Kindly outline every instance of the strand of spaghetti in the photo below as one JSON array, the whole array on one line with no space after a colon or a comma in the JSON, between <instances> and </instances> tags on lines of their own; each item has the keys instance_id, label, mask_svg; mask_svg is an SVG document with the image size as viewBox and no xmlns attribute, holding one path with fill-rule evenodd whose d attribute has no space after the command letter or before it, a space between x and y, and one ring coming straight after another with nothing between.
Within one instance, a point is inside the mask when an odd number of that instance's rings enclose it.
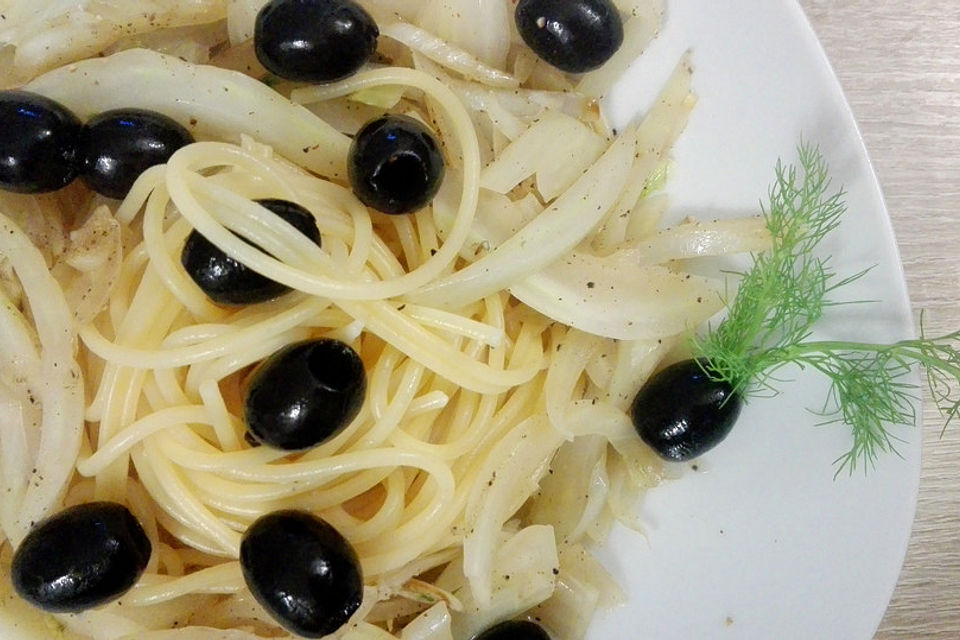
<instances>
[{"instance_id":1,"label":"strand of spaghetti","mask_svg":"<svg viewBox=\"0 0 960 640\"><path fill-rule=\"evenodd\" d=\"M134 422L102 444L92 456L77 461L76 468L81 475L91 477L100 473L121 455L152 434L169 428L173 428L191 423L207 423L210 417L204 406L193 406L178 406L165 408L148 415Z\"/></svg>"},{"instance_id":2,"label":"strand of spaghetti","mask_svg":"<svg viewBox=\"0 0 960 640\"><path fill-rule=\"evenodd\" d=\"M440 459L451 461L472 451L476 451L476 445L492 421L499 399L497 395L481 395L474 411L470 416L470 420L465 421L467 427L461 432L456 432L456 425L461 422L454 419L451 429L453 437L439 442L431 442L419 439L402 430L395 431L391 436L391 444L403 448L422 452Z\"/></svg>"},{"instance_id":3,"label":"strand of spaghetti","mask_svg":"<svg viewBox=\"0 0 960 640\"><path fill-rule=\"evenodd\" d=\"M6 257L17 275L29 304L41 347L40 385L37 391L42 408L42 422L39 445L35 460L35 470L22 497L20 510L6 535L17 545L32 524L49 514L65 493L80 446L82 435L83 395L81 374L73 356L75 340L71 314L62 289L48 270L43 256L26 234L11 220L0 212L0 254Z\"/></svg>"},{"instance_id":4,"label":"strand of spaghetti","mask_svg":"<svg viewBox=\"0 0 960 640\"><path fill-rule=\"evenodd\" d=\"M166 233L163 228L169 197L166 185L158 185L152 193L145 208L142 227L144 236L143 243L150 258L150 265L168 291L195 316L206 321L216 322L222 320L226 314L224 310L212 303L190 279L183 268L174 262L168 247L181 247L192 229L184 220L177 220Z\"/></svg>"},{"instance_id":5,"label":"strand of spaghetti","mask_svg":"<svg viewBox=\"0 0 960 640\"><path fill-rule=\"evenodd\" d=\"M415 235L415 230L410 216L390 216L390 222L394 229L400 242L402 253L408 269L414 269L420 264L420 257L418 249L418 244Z\"/></svg>"},{"instance_id":6,"label":"strand of spaghetti","mask_svg":"<svg viewBox=\"0 0 960 640\"><path fill-rule=\"evenodd\" d=\"M504 341L504 334L503 330L459 314L430 307L407 303L404 310L410 317L424 325L458 334L494 347L498 346Z\"/></svg>"},{"instance_id":7,"label":"strand of spaghetti","mask_svg":"<svg viewBox=\"0 0 960 640\"><path fill-rule=\"evenodd\" d=\"M424 91L440 104L453 124L464 159L464 177L460 205L446 241L433 256L417 269L395 279L371 283L357 283L316 276L283 264L237 239L213 219L201 206L188 187L187 175L192 169L191 165L199 160L191 150L195 145L184 147L170 158L167 171L183 180L167 176L170 194L181 213L206 237L229 255L257 271L289 286L317 295L334 298L358 300L381 299L401 295L429 283L456 259L469 234L475 214L479 195L480 154L476 134L469 115L458 99L448 88L431 76L413 69L387 68L358 74L348 81L361 88L396 85L407 86Z\"/></svg>"},{"instance_id":8,"label":"strand of spaghetti","mask_svg":"<svg viewBox=\"0 0 960 640\"><path fill-rule=\"evenodd\" d=\"M425 261L434 252L438 250L439 246L439 235L436 228L431 204L430 209L426 209L419 211L414 214L417 224L417 231L419 238L420 255L418 260Z\"/></svg>"},{"instance_id":9,"label":"strand of spaghetti","mask_svg":"<svg viewBox=\"0 0 960 640\"><path fill-rule=\"evenodd\" d=\"M212 594L229 594L236 593L244 589L245 585L239 562L234 561L195 571L184 576L171 579L160 578L154 585L144 580L123 597L128 606L146 606L160 603L191 594L201 593Z\"/></svg>"},{"instance_id":10,"label":"strand of spaghetti","mask_svg":"<svg viewBox=\"0 0 960 640\"><path fill-rule=\"evenodd\" d=\"M218 544L210 539L204 532L184 524L161 509L158 510L157 519L162 528L181 545L180 550L181 556L189 552L220 559L226 555ZM220 562L209 562L211 566Z\"/></svg>"},{"instance_id":11,"label":"strand of spaghetti","mask_svg":"<svg viewBox=\"0 0 960 640\"><path fill-rule=\"evenodd\" d=\"M380 421L389 404L388 395L391 378L400 363L405 357L403 353L388 344L384 347L368 375L369 383L366 400L373 421Z\"/></svg>"},{"instance_id":12,"label":"strand of spaghetti","mask_svg":"<svg viewBox=\"0 0 960 640\"><path fill-rule=\"evenodd\" d=\"M445 392L441 390L436 389L414 399L410 404L407 413L407 418L414 418L429 413L441 410L447 406L450 400L450 396Z\"/></svg>"},{"instance_id":13,"label":"strand of spaghetti","mask_svg":"<svg viewBox=\"0 0 960 640\"><path fill-rule=\"evenodd\" d=\"M439 537L443 535L459 513L451 507L455 487L438 484L433 492L427 491L431 478L416 477L422 483L413 500L404 511L406 521L384 534L392 546L401 548L405 552L409 552L412 545L418 548L417 552L410 557L408 562L432 546ZM387 545L381 544L378 549L382 550ZM371 548L378 548L372 542Z\"/></svg>"},{"instance_id":14,"label":"strand of spaghetti","mask_svg":"<svg viewBox=\"0 0 960 640\"><path fill-rule=\"evenodd\" d=\"M382 278L400 278L404 273L403 267L385 244L374 234L369 214L355 199L348 206L354 220L353 250L340 256L336 255L340 239L326 234L326 227L318 224L327 251L321 250L303 235L261 206L216 183L213 179L188 172L185 177L201 208L217 223L226 226L230 232L246 239L255 246L247 246L251 250L263 249L264 255L276 260L276 264L296 264L300 272L330 279L335 274L346 273L356 276L351 282L361 284L369 281L361 271L367 260ZM207 151L216 152L222 150L213 143L202 143L208 145ZM239 260L258 271L257 265ZM275 278L273 273L267 271L264 275Z\"/></svg>"},{"instance_id":15,"label":"strand of spaghetti","mask_svg":"<svg viewBox=\"0 0 960 640\"><path fill-rule=\"evenodd\" d=\"M440 375L454 381L460 386L482 393L497 393L525 382L534 376L539 365L525 363L512 369L496 369L484 363L468 358L385 302L362 303L338 301L338 305L350 315L364 323L368 330Z\"/></svg>"},{"instance_id":16,"label":"strand of spaghetti","mask_svg":"<svg viewBox=\"0 0 960 640\"><path fill-rule=\"evenodd\" d=\"M392 399L387 402L387 388L390 382L390 376L375 376L372 380L370 395L371 404L386 402L386 406L378 408L372 406L371 411L376 418L371 426L355 446L359 449L368 449L382 445L396 429L409 409L423 378L424 370L421 364L408 359L399 370L393 369L399 373Z\"/></svg>"},{"instance_id":17,"label":"strand of spaghetti","mask_svg":"<svg viewBox=\"0 0 960 640\"><path fill-rule=\"evenodd\" d=\"M207 413L209 422L214 428L222 451L236 451L241 449L240 441L237 435L238 431L233 419L226 406L217 381L211 378L201 383L198 390Z\"/></svg>"},{"instance_id":18,"label":"strand of spaghetti","mask_svg":"<svg viewBox=\"0 0 960 640\"><path fill-rule=\"evenodd\" d=\"M230 323L201 323L189 325L170 331L161 343L161 348L168 351L172 349L194 346L207 341L219 338L234 331L241 326L237 321L237 314L230 318Z\"/></svg>"},{"instance_id":19,"label":"strand of spaghetti","mask_svg":"<svg viewBox=\"0 0 960 640\"><path fill-rule=\"evenodd\" d=\"M158 369L152 371L151 375L167 405L176 406L178 405L191 404L190 400L184 392L176 376L176 371L173 369Z\"/></svg>"},{"instance_id":20,"label":"strand of spaghetti","mask_svg":"<svg viewBox=\"0 0 960 640\"><path fill-rule=\"evenodd\" d=\"M187 346L168 349L140 349L119 345L104 338L97 328L90 323L80 330L80 337L89 350L109 362L134 367L152 369L165 369L190 365L224 356L232 352L251 348L261 343L266 337L287 331L302 325L329 305L328 301L318 298L308 298L299 304L251 326L236 330L230 329L225 333L201 342Z\"/></svg>"},{"instance_id":21,"label":"strand of spaghetti","mask_svg":"<svg viewBox=\"0 0 960 640\"><path fill-rule=\"evenodd\" d=\"M192 172L182 174L187 187L200 207L216 221L226 226L231 232L245 240L247 244L257 246L266 254L283 264L296 264L307 270L322 269L331 274L343 264L331 259L331 253L320 247L290 223L279 217L261 204L216 183L214 179ZM203 150L217 151L216 143L205 143ZM171 173L171 183L178 176ZM343 240L335 237L328 241Z\"/></svg>"},{"instance_id":22,"label":"strand of spaghetti","mask_svg":"<svg viewBox=\"0 0 960 640\"><path fill-rule=\"evenodd\" d=\"M257 483L229 480L207 472L187 470L183 473L192 479L202 500L207 504L221 511L241 516L248 515L251 520L265 511L281 506L319 511L331 508L354 499L375 487L394 472L396 468L376 468L332 481L328 478L319 478L314 481L301 480L288 483ZM176 463L187 455L179 446L168 443L163 449Z\"/></svg>"},{"instance_id":23,"label":"strand of spaghetti","mask_svg":"<svg viewBox=\"0 0 960 640\"><path fill-rule=\"evenodd\" d=\"M245 367L260 361L288 344L310 338L313 332L309 329L304 327L295 327L282 332L265 336L260 343L249 347L243 351L231 351L220 357L193 365L189 369L186 380L186 391L190 394L197 394L201 383L208 379L221 380Z\"/></svg>"},{"instance_id":24,"label":"strand of spaghetti","mask_svg":"<svg viewBox=\"0 0 960 640\"><path fill-rule=\"evenodd\" d=\"M272 154L272 150L258 160L268 164L284 177L288 186L296 195L297 199L315 215L319 229L324 236L335 235L344 239L353 233L352 252L346 262L346 270L351 273L359 272L368 259L372 248L378 247L380 255L388 254L392 257L374 233L369 213L348 189L305 173L300 167ZM235 181L242 176L234 174L217 174L212 178L217 181L224 181L225 186L231 186L226 180L226 176L236 176ZM254 148L244 143L243 148L254 154ZM245 172L242 177L249 183L249 175Z\"/></svg>"},{"instance_id":25,"label":"strand of spaghetti","mask_svg":"<svg viewBox=\"0 0 960 640\"><path fill-rule=\"evenodd\" d=\"M119 331L133 295L134 288L142 277L149 259L145 246L141 242L125 256L120 270L120 274L110 293L108 309L109 321L110 326L115 333Z\"/></svg>"},{"instance_id":26,"label":"strand of spaghetti","mask_svg":"<svg viewBox=\"0 0 960 640\"><path fill-rule=\"evenodd\" d=\"M155 165L142 172L136 180L116 210L115 218L124 225L129 225L143 206L151 193L163 181L165 174L165 165Z\"/></svg>"},{"instance_id":27,"label":"strand of spaghetti","mask_svg":"<svg viewBox=\"0 0 960 640\"><path fill-rule=\"evenodd\" d=\"M156 273L149 265L130 305L130 309L118 333L118 341L152 346L161 343L163 335L180 312L180 305L170 304L171 296L157 281ZM140 395L146 374L146 370L118 367L108 381L109 385L105 391L99 424L98 443L106 441L137 417ZM123 495L125 479L128 471L128 455L122 454L118 459L96 476L96 494L99 499L120 500Z\"/></svg>"},{"instance_id":28,"label":"strand of spaghetti","mask_svg":"<svg viewBox=\"0 0 960 640\"><path fill-rule=\"evenodd\" d=\"M133 450L138 472L144 464L150 466L159 491L146 485L156 499L160 495L167 497L168 501L157 500L161 509L188 527L201 531L220 547L220 552L236 558L239 553L240 535L227 527L197 499L195 492L191 491L168 459L161 455L148 456L147 452L156 448L151 441L161 442L169 437L162 433L155 433Z\"/></svg>"},{"instance_id":29,"label":"strand of spaghetti","mask_svg":"<svg viewBox=\"0 0 960 640\"><path fill-rule=\"evenodd\" d=\"M240 468L222 468L221 473L226 477L254 482L274 482L278 483L298 481L302 482L327 480L358 471L376 468L391 468L400 466L420 469L452 486L454 482L450 469L445 463L417 453L389 448L380 448L364 451L357 451L338 454L322 460L305 462L290 462L280 465L267 465L258 469Z\"/></svg>"},{"instance_id":30,"label":"strand of spaghetti","mask_svg":"<svg viewBox=\"0 0 960 640\"><path fill-rule=\"evenodd\" d=\"M402 516L406 501L406 492L403 469L396 469L381 484L383 497L382 502L373 515L364 519L349 514L342 505L336 505L325 512L325 518L337 529L341 525L345 528L349 527L351 532L350 539L353 544L358 544L395 530Z\"/></svg>"},{"instance_id":31,"label":"strand of spaghetti","mask_svg":"<svg viewBox=\"0 0 960 640\"><path fill-rule=\"evenodd\" d=\"M144 529L154 549L158 549L160 544L160 535L156 519L155 508L149 495L138 481L131 478L128 484L126 495L127 503L132 513ZM160 553L152 553L144 572L154 572L160 562Z\"/></svg>"},{"instance_id":32,"label":"strand of spaghetti","mask_svg":"<svg viewBox=\"0 0 960 640\"><path fill-rule=\"evenodd\" d=\"M174 547L162 542L158 542L156 546L158 559L158 565L163 565L165 575L177 577L184 575L184 565L179 553Z\"/></svg>"}]
</instances>

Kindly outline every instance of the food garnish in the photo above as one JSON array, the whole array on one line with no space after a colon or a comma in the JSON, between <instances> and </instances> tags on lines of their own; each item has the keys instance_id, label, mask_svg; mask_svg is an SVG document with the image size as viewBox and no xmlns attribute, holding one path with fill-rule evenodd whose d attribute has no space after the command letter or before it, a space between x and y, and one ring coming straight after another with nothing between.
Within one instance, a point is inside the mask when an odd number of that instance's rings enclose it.
<instances>
[{"instance_id":1,"label":"food garnish","mask_svg":"<svg viewBox=\"0 0 960 640\"><path fill-rule=\"evenodd\" d=\"M741 401L753 396L776 394L782 368L791 366L818 371L832 382L827 400L817 411L825 423L843 423L851 429L853 440L850 450L836 459L839 471L872 466L881 453L897 453L898 438L889 427L916 423L915 388L908 378L916 365L924 367L933 398L948 422L960 411L960 401L953 396L953 387L960 379L960 354L955 347L960 331L933 338L908 339L889 344L811 340L815 326L828 308L843 303L831 298L836 291L866 275L869 269L842 278L832 269L830 258L817 254L819 243L839 225L846 209L843 190L832 191L828 167L819 148L803 142L798 148L799 166L776 165L776 177L764 215L773 242L769 252L755 255L750 270L737 274L741 280L724 320L693 341L694 358L665 369L649 379L638 395L631 412L638 434L664 458L675 461L690 460L718 444L734 425ZM687 388L696 387L703 403L695 410L683 394L662 395L662 378L679 376ZM652 393L655 411L649 410Z\"/></svg>"}]
</instances>

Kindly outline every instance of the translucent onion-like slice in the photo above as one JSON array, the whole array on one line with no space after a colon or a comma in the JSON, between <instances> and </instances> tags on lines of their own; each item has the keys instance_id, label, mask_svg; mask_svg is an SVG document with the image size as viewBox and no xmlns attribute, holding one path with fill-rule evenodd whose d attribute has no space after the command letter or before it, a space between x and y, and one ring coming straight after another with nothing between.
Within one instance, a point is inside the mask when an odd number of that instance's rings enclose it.
<instances>
[{"instance_id":1,"label":"translucent onion-like slice","mask_svg":"<svg viewBox=\"0 0 960 640\"><path fill-rule=\"evenodd\" d=\"M28 78L42 71L87 57L95 56L122 38L166 28L210 23L226 18L227 0L141 0L135 3L128 0L91 0L84 2L73 0L46 0L42 2L16 2L4 10L4 20L0 22L0 43L13 45L16 49L12 70L7 68L6 73L14 73L22 78Z\"/></svg>"},{"instance_id":2,"label":"translucent onion-like slice","mask_svg":"<svg viewBox=\"0 0 960 640\"><path fill-rule=\"evenodd\" d=\"M513 88L519 86L519 81L508 73L486 64L472 54L425 30L407 23L392 23L381 26L381 34L391 38L421 53L430 59L468 78L499 88Z\"/></svg>"},{"instance_id":3,"label":"translucent onion-like slice","mask_svg":"<svg viewBox=\"0 0 960 640\"><path fill-rule=\"evenodd\" d=\"M522 422L491 449L478 473L478 481L474 486L466 506L466 523L470 531L464 540L464 573L469 581L473 602L483 607L491 601L498 568L512 565L495 561L501 531L505 522L516 512L536 489L538 481L545 473L550 460L562 441L562 436L552 428L546 416L536 415ZM464 601L464 609L469 611L469 605ZM469 637L455 633L456 637Z\"/></svg>"},{"instance_id":4,"label":"translucent onion-like slice","mask_svg":"<svg viewBox=\"0 0 960 640\"><path fill-rule=\"evenodd\" d=\"M518 232L481 259L451 275L437 280L410 295L411 299L419 303L450 308L457 308L502 289L525 277L530 277L565 256L593 230L623 190L635 150L635 136L628 132L615 141L597 162L549 207ZM592 203L588 208L582 205L586 202Z\"/></svg>"},{"instance_id":5,"label":"translucent onion-like slice","mask_svg":"<svg viewBox=\"0 0 960 640\"><path fill-rule=\"evenodd\" d=\"M449 610L444 602L439 602L420 614L404 627L400 635L401 640L453 640L451 628L451 618Z\"/></svg>"},{"instance_id":6,"label":"translucent onion-like slice","mask_svg":"<svg viewBox=\"0 0 960 640\"><path fill-rule=\"evenodd\" d=\"M535 174L537 179L537 189L544 200L552 200L575 182L578 177L600 157L607 146L607 142L578 119L557 111L551 111L542 115L537 123L529 128L503 150L501 154L481 172L481 186L504 195L525 179Z\"/></svg>"},{"instance_id":7,"label":"translucent onion-like slice","mask_svg":"<svg viewBox=\"0 0 960 640\"><path fill-rule=\"evenodd\" d=\"M227 7L227 24L230 43L234 46L253 37L255 21L259 11L269 0L229 0Z\"/></svg>"},{"instance_id":8,"label":"translucent onion-like slice","mask_svg":"<svg viewBox=\"0 0 960 640\"><path fill-rule=\"evenodd\" d=\"M557 573L560 567L553 528L549 526L534 525L522 529L503 543L496 552L492 566L497 569L492 577L491 594L487 602L468 592L461 595L465 611L452 614L453 638L473 638L476 634L498 622L512 618L544 601L554 592Z\"/></svg>"},{"instance_id":9,"label":"translucent onion-like slice","mask_svg":"<svg viewBox=\"0 0 960 640\"><path fill-rule=\"evenodd\" d=\"M121 229L119 222L115 219L105 205L96 209L84 225L70 234L70 240L60 262L53 268L53 273L63 288L65 296L78 326L86 325L103 309L106 304L113 286L119 278L123 259Z\"/></svg>"},{"instance_id":10,"label":"translucent onion-like slice","mask_svg":"<svg viewBox=\"0 0 960 640\"><path fill-rule=\"evenodd\" d=\"M420 16L421 26L445 40L469 52L488 65L504 70L510 45L511 21L510 4L502 0L429 0L422 5Z\"/></svg>"},{"instance_id":11,"label":"translucent onion-like slice","mask_svg":"<svg viewBox=\"0 0 960 640\"><path fill-rule=\"evenodd\" d=\"M510 292L520 300L555 320L587 332L606 337L627 340L665 337L699 326L723 307L718 284L702 277L671 270L661 265L627 265L618 260L574 252L545 270L530 276L509 288Z\"/></svg>"}]
</instances>

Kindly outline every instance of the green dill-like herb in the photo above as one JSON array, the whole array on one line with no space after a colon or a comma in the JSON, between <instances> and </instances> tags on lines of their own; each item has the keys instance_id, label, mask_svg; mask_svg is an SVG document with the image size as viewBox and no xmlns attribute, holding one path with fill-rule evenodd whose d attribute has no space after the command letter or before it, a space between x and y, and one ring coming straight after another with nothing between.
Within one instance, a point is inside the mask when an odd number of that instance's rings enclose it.
<instances>
[{"instance_id":1,"label":"green dill-like herb","mask_svg":"<svg viewBox=\"0 0 960 640\"><path fill-rule=\"evenodd\" d=\"M871 466L882 452L897 453L897 439L887 428L892 425L915 425L915 386L908 382L910 372L917 365L924 367L933 398L948 423L960 412L960 403L954 391L960 381L960 354L955 347L960 339L960 331L931 339L921 334L920 338L885 344L838 341L810 341L811 330L828 306L839 303L829 299L830 294L865 275L866 270L840 279L832 269L829 260L814 253L820 241L837 226L846 209L843 190L832 193L828 168L818 148L802 143L799 148L799 167L779 164L764 215L771 237L771 250L755 256L751 269L740 274L740 286L729 306L729 315L702 338L694 339L694 350L709 363L705 370L716 379L726 381L743 397L764 393L776 393L776 370L789 364L822 372L832 382L829 395L819 412L826 423L844 423L852 430L853 442L850 450L836 460L839 470Z\"/></svg>"}]
</instances>

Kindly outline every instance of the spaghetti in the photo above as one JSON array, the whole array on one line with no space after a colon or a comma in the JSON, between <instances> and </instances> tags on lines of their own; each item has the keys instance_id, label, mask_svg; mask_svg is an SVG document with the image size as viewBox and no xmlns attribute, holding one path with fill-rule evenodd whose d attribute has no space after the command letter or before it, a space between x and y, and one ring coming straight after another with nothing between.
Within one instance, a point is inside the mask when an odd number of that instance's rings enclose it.
<instances>
[{"instance_id":1,"label":"spaghetti","mask_svg":"<svg viewBox=\"0 0 960 640\"><path fill-rule=\"evenodd\" d=\"M371 69L332 86L296 88L292 96L348 131L352 111L388 108L431 124L442 139L450 167L435 204L407 217L386 216L367 209L342 184L344 135L283 95L232 71L175 60L150 50L124 51L52 71L28 84L84 114L118 101L202 121L203 140L180 149L167 164L145 171L123 202L91 201L66 248L46 257L21 228L13 196L0 196L0 251L7 271L0 314L4 430L0 430L0 528L14 546L36 521L64 506L96 499L126 503L148 533L154 552L140 582L118 602L85 613L56 616L62 632L95 638L284 638L284 632L247 592L237 559L242 532L260 515L284 508L306 509L319 515L348 538L360 557L366 584L363 604L339 638L465 639L497 621L534 611L561 638L581 638L593 609L622 596L583 545L600 540L615 520L637 527L635 501L662 476L659 464L635 435L625 411L634 392L683 335L720 307L713 283L683 271L675 260L763 248L762 222L685 224L658 236L658 173L693 104L689 65L682 60L651 115L614 137L555 76L532 63L514 42L509 74L414 25L398 22L385 31L394 66ZM241 398L249 368L287 344L322 335L347 342L359 353L368 374L367 397L359 414L344 431L308 452L293 454L246 442ZM233 259L294 290L269 302L236 309L214 305L189 278L178 260L185 238L194 228ZM574 127L597 147L587 166L539 163L529 142ZM311 211L323 238L321 249L254 201L282 197ZM256 123L229 116L233 129L214 122L219 97L204 97L201 87L213 96L233 88L257 105ZM298 154L301 138L278 143L263 124L289 116L316 133ZM139 70L126 83L149 77L149 91L127 85L113 95L92 85L130 66ZM101 302L88 317L75 317L70 304L81 286ZM589 279L573 300L565 260ZM180 91L193 95L190 110L168 105ZM658 2L642 4L644 17L657 13ZM508 156L516 171L495 164ZM624 310L608 306L615 292Z\"/></svg>"}]
</instances>

